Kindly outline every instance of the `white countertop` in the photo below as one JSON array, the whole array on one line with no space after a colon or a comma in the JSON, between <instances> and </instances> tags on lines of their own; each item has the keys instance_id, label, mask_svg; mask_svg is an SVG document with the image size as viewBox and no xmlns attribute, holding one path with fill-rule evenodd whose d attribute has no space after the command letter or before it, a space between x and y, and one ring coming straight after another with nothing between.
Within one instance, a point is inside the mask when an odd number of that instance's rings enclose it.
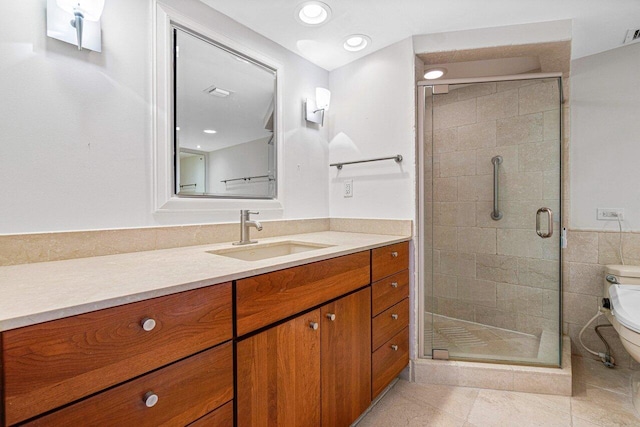
<instances>
[{"instance_id":1,"label":"white countertop","mask_svg":"<svg viewBox=\"0 0 640 427\"><path fill-rule=\"evenodd\" d=\"M260 243L292 241L334 245L306 252L256 261L246 261L208 253L208 251L235 247L229 243L196 246L86 258L0 267L0 331L7 330L142 300L252 276L409 240L411 236L397 236L328 231L322 232L259 239Z\"/></svg>"}]
</instances>

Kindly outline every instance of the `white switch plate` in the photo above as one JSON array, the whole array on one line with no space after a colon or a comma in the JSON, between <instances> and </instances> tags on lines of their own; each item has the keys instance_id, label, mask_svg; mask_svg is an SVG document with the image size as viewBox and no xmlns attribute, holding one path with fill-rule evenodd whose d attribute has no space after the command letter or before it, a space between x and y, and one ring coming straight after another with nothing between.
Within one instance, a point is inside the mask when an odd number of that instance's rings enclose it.
<instances>
[{"instance_id":1,"label":"white switch plate","mask_svg":"<svg viewBox=\"0 0 640 427\"><path fill-rule=\"evenodd\" d=\"M353 196L353 180L345 180L344 183L344 198L349 198Z\"/></svg>"},{"instance_id":2,"label":"white switch plate","mask_svg":"<svg viewBox=\"0 0 640 427\"><path fill-rule=\"evenodd\" d=\"M623 220L624 218L624 209L620 208L597 208L597 220L613 221L617 221L618 219Z\"/></svg>"}]
</instances>

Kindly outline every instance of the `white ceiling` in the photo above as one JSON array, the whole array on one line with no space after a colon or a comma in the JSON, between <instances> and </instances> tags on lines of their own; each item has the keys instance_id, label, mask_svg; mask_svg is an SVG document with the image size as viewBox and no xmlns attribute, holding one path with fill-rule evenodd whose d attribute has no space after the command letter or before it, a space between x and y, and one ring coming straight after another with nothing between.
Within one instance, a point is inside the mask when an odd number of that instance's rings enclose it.
<instances>
[{"instance_id":1,"label":"white ceiling","mask_svg":"<svg viewBox=\"0 0 640 427\"><path fill-rule=\"evenodd\" d=\"M573 20L572 35L572 58L579 58L621 46L628 28L640 28L640 0L394 0L322 0L332 8L331 20L320 27L307 27L298 23L294 15L296 6L305 0L200 0L206 4L327 70L335 69L365 55L413 35L427 34L569 19ZM360 52L346 52L342 46L345 36L361 32L371 37L373 45Z\"/></svg>"}]
</instances>

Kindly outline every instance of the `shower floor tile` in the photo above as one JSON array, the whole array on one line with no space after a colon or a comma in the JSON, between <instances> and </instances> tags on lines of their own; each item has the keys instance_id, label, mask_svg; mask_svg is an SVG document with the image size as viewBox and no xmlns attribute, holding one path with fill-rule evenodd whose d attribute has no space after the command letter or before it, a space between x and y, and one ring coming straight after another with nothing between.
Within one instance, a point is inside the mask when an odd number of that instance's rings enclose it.
<instances>
[{"instance_id":1,"label":"shower floor tile","mask_svg":"<svg viewBox=\"0 0 640 427\"><path fill-rule=\"evenodd\" d=\"M430 313L426 316L425 335L424 340L426 349L434 348L448 350L451 358L462 359L473 358L506 360L537 359L540 348L540 337L519 332L506 330L494 327L433 314L433 330L431 323L432 317Z\"/></svg>"}]
</instances>

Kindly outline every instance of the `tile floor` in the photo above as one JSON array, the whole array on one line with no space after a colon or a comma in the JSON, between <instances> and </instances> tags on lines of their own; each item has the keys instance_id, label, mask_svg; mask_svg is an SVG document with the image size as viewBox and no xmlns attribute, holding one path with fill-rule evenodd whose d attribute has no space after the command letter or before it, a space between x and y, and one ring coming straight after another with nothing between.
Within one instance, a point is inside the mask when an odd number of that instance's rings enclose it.
<instances>
[{"instance_id":1,"label":"tile floor","mask_svg":"<svg viewBox=\"0 0 640 427\"><path fill-rule=\"evenodd\" d=\"M523 427L534 426L551 427L640 426L640 417L634 409L631 399L630 377L633 371L620 368L609 370L597 361L574 356L572 360L573 366L573 397L547 395L438 385L418 384L400 380L359 423L358 427L391 426L450 426L469 427L512 426Z\"/></svg>"}]
</instances>

